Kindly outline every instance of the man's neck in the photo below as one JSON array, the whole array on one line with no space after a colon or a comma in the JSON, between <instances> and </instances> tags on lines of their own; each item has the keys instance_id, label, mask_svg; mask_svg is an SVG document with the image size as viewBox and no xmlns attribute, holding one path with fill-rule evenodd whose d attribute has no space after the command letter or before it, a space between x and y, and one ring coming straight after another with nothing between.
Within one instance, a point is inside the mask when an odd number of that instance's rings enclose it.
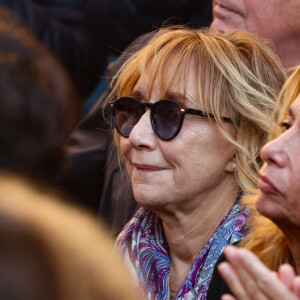
<instances>
[{"instance_id":1,"label":"man's neck","mask_svg":"<svg viewBox=\"0 0 300 300\"><path fill-rule=\"evenodd\" d=\"M297 275L300 275L300 250L299 252L300 246L300 241L297 237L297 239L293 239L291 243L290 242L290 247L292 255L295 265L295 271Z\"/></svg>"},{"instance_id":2,"label":"man's neck","mask_svg":"<svg viewBox=\"0 0 300 300\"><path fill-rule=\"evenodd\" d=\"M282 63L288 74L290 74L293 72L293 68L297 67L300 63L300 54L299 56L300 50L300 37L295 40L295 36L292 40L283 41L277 44L278 45L275 44L276 53L278 54L282 61Z\"/></svg>"}]
</instances>

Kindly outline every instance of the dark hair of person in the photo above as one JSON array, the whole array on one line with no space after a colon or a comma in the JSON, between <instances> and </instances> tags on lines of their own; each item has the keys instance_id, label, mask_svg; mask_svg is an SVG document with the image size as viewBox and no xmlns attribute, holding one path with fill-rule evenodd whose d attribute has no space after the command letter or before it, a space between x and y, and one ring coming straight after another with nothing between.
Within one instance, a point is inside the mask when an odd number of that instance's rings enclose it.
<instances>
[{"instance_id":1,"label":"dark hair of person","mask_svg":"<svg viewBox=\"0 0 300 300\"><path fill-rule=\"evenodd\" d=\"M12 171L46 179L52 179L58 174L65 157L63 147L77 119L78 113L78 100L71 82L66 73L58 61L42 43L32 35L30 31L20 25L9 11L1 7L0 12L0 132L0 167Z\"/></svg>"}]
</instances>

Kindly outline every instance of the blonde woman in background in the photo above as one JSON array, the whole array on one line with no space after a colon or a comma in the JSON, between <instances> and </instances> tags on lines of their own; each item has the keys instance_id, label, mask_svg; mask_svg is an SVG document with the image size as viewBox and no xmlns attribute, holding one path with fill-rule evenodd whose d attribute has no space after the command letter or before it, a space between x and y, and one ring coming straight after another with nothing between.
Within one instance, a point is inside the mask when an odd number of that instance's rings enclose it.
<instances>
[{"instance_id":1,"label":"blonde woman in background","mask_svg":"<svg viewBox=\"0 0 300 300\"><path fill-rule=\"evenodd\" d=\"M240 208L240 198L245 189L256 187L257 173L260 166L258 155L269 131L270 116L274 106L274 100L285 79L285 74L277 57L267 45L253 34L240 32L211 33L183 28L167 28L159 31L153 39L125 63L118 74L111 97L117 96L118 100L109 100L112 110L112 117L116 132L115 140L126 165L136 201L141 205L140 209L119 235L117 243L135 277L148 299L205 299L214 265L226 245L239 241L244 235L244 226L248 213Z\"/></svg>"},{"instance_id":2,"label":"blonde woman in background","mask_svg":"<svg viewBox=\"0 0 300 300\"><path fill-rule=\"evenodd\" d=\"M249 235L238 245L248 250L231 247L225 249L225 255L230 265L226 262L219 265L219 271L226 281L231 291L237 299L300 299L300 277L295 277L295 273L300 276L300 245L299 241L300 225L300 203L299 199L300 157L299 143L300 137L300 69L299 66L286 83L279 97L279 111L275 112L274 125L268 142L261 151L261 156L265 163L259 174L260 175L259 186L260 190L256 196L249 196L243 199L244 204L251 208L250 217L248 221ZM224 299L234 299L234 297L227 295ZM278 276L274 276L273 271L278 272ZM249 250L258 256L256 258Z\"/></svg>"}]
</instances>

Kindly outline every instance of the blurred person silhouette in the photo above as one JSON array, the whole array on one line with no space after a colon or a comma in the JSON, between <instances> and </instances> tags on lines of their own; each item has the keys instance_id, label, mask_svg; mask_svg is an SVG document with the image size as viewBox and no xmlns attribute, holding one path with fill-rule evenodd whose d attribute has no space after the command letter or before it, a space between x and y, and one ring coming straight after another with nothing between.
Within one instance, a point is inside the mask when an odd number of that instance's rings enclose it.
<instances>
[{"instance_id":1,"label":"blurred person silhouette","mask_svg":"<svg viewBox=\"0 0 300 300\"><path fill-rule=\"evenodd\" d=\"M140 299L138 292L132 284L131 277L118 254L114 252L113 244L108 234L99 224L98 219L80 209L69 206L59 197L45 188L31 183L23 178L11 174L0 172L0 300L70 300L117 300L121 299L128 300Z\"/></svg>"},{"instance_id":2,"label":"blurred person silhouette","mask_svg":"<svg viewBox=\"0 0 300 300\"><path fill-rule=\"evenodd\" d=\"M121 260L114 254L113 245L99 222L78 208L73 208L63 203L64 199L48 189L49 184L53 184L64 165L65 157L63 146L77 119L78 106L75 105L77 98L72 85L66 73L59 63L41 43L28 31L21 26L7 9L0 9L0 102L1 106L0 115L0 267L0 299L8 300L67 299L108 299L138 299L138 295L131 285L130 276L122 265ZM16 177L18 173L22 178Z\"/></svg>"},{"instance_id":3,"label":"blurred person silhouette","mask_svg":"<svg viewBox=\"0 0 300 300\"><path fill-rule=\"evenodd\" d=\"M85 7L89 0L15 0L0 0L0 4L4 5L12 10L14 14L23 25L29 27L36 37L38 38L52 50L63 65L72 80L77 92L82 103L98 82L98 78L102 73L106 65L107 55L107 51L103 45L99 43L88 27L85 18Z\"/></svg>"},{"instance_id":4,"label":"blurred person silhouette","mask_svg":"<svg viewBox=\"0 0 300 300\"><path fill-rule=\"evenodd\" d=\"M57 179L64 166L66 157L63 147L78 118L78 99L68 75L60 64L51 54L42 43L37 40L33 35L19 24L9 10L1 7L0 12L0 123L0 168L15 172L24 174L36 180L42 180L51 184Z\"/></svg>"},{"instance_id":5,"label":"blurred person silhouette","mask_svg":"<svg viewBox=\"0 0 300 300\"><path fill-rule=\"evenodd\" d=\"M114 233L119 232L138 208L133 197L131 189L119 168L117 153L111 150L112 137L109 133L110 128L103 119L103 103L110 91L106 91L101 97L90 112L78 125L71 135L67 148L71 162L64 177L64 184L71 194L77 195L80 201L93 209L98 210L100 215L104 217L110 225ZM279 55L286 69L300 62L299 52L300 48L300 23L298 16L300 12L300 0L287 2L283 0L269 1L262 2L257 0L215 0L213 4L213 21L211 25L211 30L222 29L236 29L253 31L266 38L271 40L275 46L275 50ZM126 59L149 41L154 34L150 33L139 37L130 45L118 59L108 67L108 78L112 78L120 68ZM275 23L274 20L283 20Z\"/></svg>"}]
</instances>

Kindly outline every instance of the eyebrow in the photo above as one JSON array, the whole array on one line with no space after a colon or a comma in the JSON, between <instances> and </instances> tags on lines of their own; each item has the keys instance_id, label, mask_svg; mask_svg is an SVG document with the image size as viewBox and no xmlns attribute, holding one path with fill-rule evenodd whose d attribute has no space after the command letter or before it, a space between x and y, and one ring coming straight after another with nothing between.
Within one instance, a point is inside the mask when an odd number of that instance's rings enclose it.
<instances>
[{"instance_id":1,"label":"eyebrow","mask_svg":"<svg viewBox=\"0 0 300 300\"><path fill-rule=\"evenodd\" d=\"M163 99L167 99L176 101L182 105L183 106L185 106L186 105L185 100L190 101L188 102L193 102L189 97L185 96L181 93L177 92L168 92L164 95ZM134 90L130 95L130 96L138 99L139 100L145 99L145 97L140 90Z\"/></svg>"},{"instance_id":2,"label":"eyebrow","mask_svg":"<svg viewBox=\"0 0 300 300\"><path fill-rule=\"evenodd\" d=\"M178 92L169 92L164 96L168 98L166 99L174 100L178 102L182 105L185 106L186 104L186 99L189 102L193 103L195 101L190 101L192 100L188 98L190 97L185 96L182 94Z\"/></svg>"},{"instance_id":3,"label":"eyebrow","mask_svg":"<svg viewBox=\"0 0 300 300\"><path fill-rule=\"evenodd\" d=\"M130 95L130 96L138 99L139 100L143 99L144 97L142 93L138 90L133 91Z\"/></svg>"}]
</instances>

